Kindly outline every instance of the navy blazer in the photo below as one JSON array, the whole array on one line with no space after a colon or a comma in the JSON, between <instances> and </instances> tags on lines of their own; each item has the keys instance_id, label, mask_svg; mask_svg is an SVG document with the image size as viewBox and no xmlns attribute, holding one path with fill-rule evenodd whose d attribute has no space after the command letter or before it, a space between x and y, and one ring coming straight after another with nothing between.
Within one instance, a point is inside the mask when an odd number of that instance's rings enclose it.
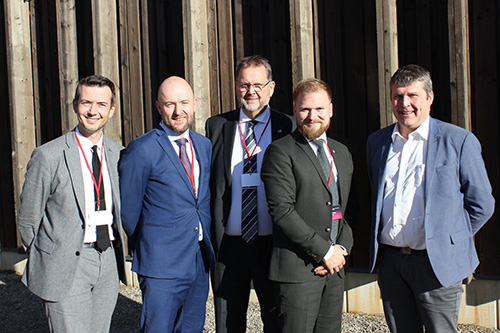
<instances>
[{"instance_id":1,"label":"navy blazer","mask_svg":"<svg viewBox=\"0 0 500 333\"><path fill-rule=\"evenodd\" d=\"M196 255L199 244L199 222L202 226L204 251L210 267L215 268L215 257L210 238L210 195L209 186L211 151L211 143L207 138L193 131L189 131L200 170L198 192L196 197L189 179L165 131L160 126L131 142L123 152L119 166L123 227L129 238L130 245L134 250L133 271L143 276L159 278L178 278L196 274Z\"/></svg>"},{"instance_id":2,"label":"navy blazer","mask_svg":"<svg viewBox=\"0 0 500 333\"><path fill-rule=\"evenodd\" d=\"M492 215L494 210L494 200L491 187L482 157L480 143L472 133L454 125L431 118L430 123L426 166L425 171L425 215L424 219L425 243L431 265L438 280L444 287L448 287L473 273L479 262L473 241L473 237ZM391 135L395 125L391 125L370 135L367 144L367 157L369 176L372 187L372 212L371 235L370 268L374 271L379 245L378 240L381 227L380 218L382 209L385 180L385 167L392 140Z\"/></svg>"}]
</instances>

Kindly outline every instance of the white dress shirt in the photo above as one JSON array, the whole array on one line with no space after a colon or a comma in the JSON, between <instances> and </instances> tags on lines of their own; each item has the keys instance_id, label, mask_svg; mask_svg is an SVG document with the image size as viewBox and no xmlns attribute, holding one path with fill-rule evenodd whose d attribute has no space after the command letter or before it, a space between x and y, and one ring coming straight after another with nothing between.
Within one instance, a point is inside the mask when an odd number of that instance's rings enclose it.
<instances>
[{"instance_id":1,"label":"white dress shirt","mask_svg":"<svg viewBox=\"0 0 500 333\"><path fill-rule=\"evenodd\" d=\"M192 165L194 169L193 173L195 189L196 193L198 193L199 180L200 170L198 160L197 162L194 146L193 147L189 133L189 129L181 135L179 135L170 130L162 121L160 125L165 131L178 157L180 152L180 148L176 141L177 140L182 137L187 139L186 146L186 150L188 158ZM203 241L203 232L201 223L199 221L199 241ZM191 172L191 170L188 171Z\"/></svg>"},{"instance_id":2,"label":"white dress shirt","mask_svg":"<svg viewBox=\"0 0 500 333\"><path fill-rule=\"evenodd\" d=\"M407 139L401 136L396 125L392 135L392 142L387 160L385 174L385 185L382 212L382 228L379 239L380 243L398 247L409 247L416 250L422 250L426 248L425 241L424 216L425 210L425 170L429 131L429 116L417 129L409 134Z\"/></svg>"},{"instance_id":3,"label":"white dress shirt","mask_svg":"<svg viewBox=\"0 0 500 333\"><path fill-rule=\"evenodd\" d=\"M239 121L235 134L231 162L231 171L232 177L231 186L232 192L230 213L225 231L228 235L237 236L241 236L242 180L244 151L242 135L242 130L244 138L246 131L248 122L252 120L240 110ZM258 179L260 179L260 172L265 151L272 140L272 126L270 117L271 113L268 106L265 111L255 119L257 123L254 127L255 138L257 142L257 146L254 153L257 155L257 169ZM272 235L272 221L268 211L268 207L263 183L261 181L257 187L259 236Z\"/></svg>"},{"instance_id":4,"label":"white dress shirt","mask_svg":"<svg viewBox=\"0 0 500 333\"><path fill-rule=\"evenodd\" d=\"M96 144L93 143L81 134L77 126L76 129L76 134L81 147L79 150L85 197L85 224L84 243L92 243L96 241L96 226L107 224L109 235L111 240L115 239L111 225L113 222L113 197L111 183L106 159L104 153L104 159L102 154L103 134ZM99 211L95 211L94 183L92 177L92 146L97 145L97 150L102 166L102 177L101 186L104 186L105 201L106 205L106 210ZM97 183L100 180L96 179ZM85 152L85 158L83 154Z\"/></svg>"}]
</instances>

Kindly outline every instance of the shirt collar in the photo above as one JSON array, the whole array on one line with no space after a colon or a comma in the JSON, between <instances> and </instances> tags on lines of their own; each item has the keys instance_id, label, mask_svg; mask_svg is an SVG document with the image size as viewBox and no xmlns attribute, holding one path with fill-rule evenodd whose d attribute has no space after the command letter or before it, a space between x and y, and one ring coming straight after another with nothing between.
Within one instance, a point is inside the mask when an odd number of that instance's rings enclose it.
<instances>
[{"instance_id":1,"label":"shirt collar","mask_svg":"<svg viewBox=\"0 0 500 333\"><path fill-rule=\"evenodd\" d=\"M256 118L254 120L260 123L262 123L266 124L270 116L270 110L269 106L266 106L266 110ZM251 121L252 119L245 114L240 107L240 119L241 123L245 123Z\"/></svg>"},{"instance_id":2,"label":"shirt collar","mask_svg":"<svg viewBox=\"0 0 500 333\"><path fill-rule=\"evenodd\" d=\"M168 137L171 142L175 142L178 139L182 137L185 138L190 142L189 129L181 135L179 135L170 130L161 120L160 125L165 131Z\"/></svg>"},{"instance_id":3,"label":"shirt collar","mask_svg":"<svg viewBox=\"0 0 500 333\"><path fill-rule=\"evenodd\" d=\"M428 116L424 121L415 131L411 132L408 136L409 138L411 137L416 140L418 136L419 138L427 141L429 136L430 122L430 116ZM395 141L397 136L398 137L404 139L404 137L399 133L398 126L398 122L394 127L393 132L391 136L393 142Z\"/></svg>"},{"instance_id":4,"label":"shirt collar","mask_svg":"<svg viewBox=\"0 0 500 333\"><path fill-rule=\"evenodd\" d=\"M104 136L102 133L101 136L97 143L94 143L84 136L83 136L79 130L78 125L75 130L76 133L81 146L84 151L90 150L95 144L98 148L98 150L100 150L102 146Z\"/></svg>"}]
</instances>

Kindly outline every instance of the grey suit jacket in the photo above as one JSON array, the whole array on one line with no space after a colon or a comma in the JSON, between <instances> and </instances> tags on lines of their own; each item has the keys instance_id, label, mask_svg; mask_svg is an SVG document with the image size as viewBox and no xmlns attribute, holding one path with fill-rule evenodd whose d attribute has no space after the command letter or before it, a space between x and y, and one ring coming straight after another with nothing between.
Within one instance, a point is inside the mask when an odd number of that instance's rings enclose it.
<instances>
[{"instance_id":1,"label":"grey suit jacket","mask_svg":"<svg viewBox=\"0 0 500 333\"><path fill-rule=\"evenodd\" d=\"M327 180L316 155L301 133L297 129L293 133L271 144L266 151L263 162L261 177L264 183L270 212L274 226L272 251L269 276L272 281L295 283L308 281L319 277L313 274L313 269L319 265L330 246L329 240L332 217L332 199ZM332 153L338 173L339 192L342 210L344 211L348 200L353 170L353 164L351 155L347 148L339 142L332 139L327 139ZM349 253L353 245L352 230L344 219L340 222L338 237L336 243L344 246ZM339 275L344 276L345 272L341 270Z\"/></svg>"},{"instance_id":2,"label":"grey suit jacket","mask_svg":"<svg viewBox=\"0 0 500 333\"><path fill-rule=\"evenodd\" d=\"M231 206L231 183L232 179L231 168L231 162L235 135L238 124L240 110L238 109L209 118L206 123L206 135L212 142L213 147L210 186L211 190L212 242L217 255L218 254L224 233ZM295 127L295 118L276 111L271 110L271 129L272 141L276 140L290 133Z\"/></svg>"},{"instance_id":3,"label":"grey suit jacket","mask_svg":"<svg viewBox=\"0 0 500 333\"><path fill-rule=\"evenodd\" d=\"M473 240L473 236L490 218L494 210L494 199L482 157L480 143L472 133L454 125L431 118L428 141L427 160L425 168L425 196L424 227L426 247L430 263L439 281L445 288L470 275L479 263ZM380 218L382 209L385 184L385 169L389 150L392 142L391 135L395 125L391 125L372 134L368 137L367 150L368 169L372 188L372 211L370 265L371 271L375 269L379 245L379 232L382 225Z\"/></svg>"},{"instance_id":4,"label":"grey suit jacket","mask_svg":"<svg viewBox=\"0 0 500 333\"><path fill-rule=\"evenodd\" d=\"M35 294L45 300L52 301L59 301L68 290L73 280L81 249L83 245L84 231L85 202L83 180L78 145L74 130L35 149L28 164L23 188L20 200L20 210L18 216L18 227L23 244L27 248L28 259L23 278L24 284ZM117 164L122 147L108 137L104 137L104 148L112 186L113 198L114 233L116 240L113 244L116 254L120 279L126 283L123 233L121 223Z\"/></svg>"}]
</instances>

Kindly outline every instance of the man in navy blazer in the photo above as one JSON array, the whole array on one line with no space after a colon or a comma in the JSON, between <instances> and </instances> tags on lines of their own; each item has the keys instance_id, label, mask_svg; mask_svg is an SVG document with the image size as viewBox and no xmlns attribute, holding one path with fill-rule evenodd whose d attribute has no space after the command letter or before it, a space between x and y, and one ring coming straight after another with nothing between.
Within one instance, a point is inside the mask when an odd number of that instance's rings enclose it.
<instances>
[{"instance_id":1,"label":"man in navy blazer","mask_svg":"<svg viewBox=\"0 0 500 333\"><path fill-rule=\"evenodd\" d=\"M426 332L456 332L462 292L461 280L472 274L479 263L474 244L473 237L492 215L494 210L494 200L481 153L480 143L472 133L453 125L434 119L429 116L434 97L430 72L416 64L401 67L393 76L390 82L393 111L397 123L373 133L368 139L367 154L369 175L372 186L371 263L371 271L378 267L378 278L386 319L391 332L422 332L424 325Z\"/></svg>"},{"instance_id":2,"label":"man in navy blazer","mask_svg":"<svg viewBox=\"0 0 500 333\"><path fill-rule=\"evenodd\" d=\"M206 137L188 129L193 122L196 103L191 86L181 77L169 77L160 85L156 106L162 118L160 126L131 142L122 155L119 167L123 225L134 251L132 270L138 274L143 300L141 319L141 332L203 332L205 310L209 284L208 270L215 267L215 257L210 238L210 195L209 184L211 153L211 143Z\"/></svg>"}]
</instances>

